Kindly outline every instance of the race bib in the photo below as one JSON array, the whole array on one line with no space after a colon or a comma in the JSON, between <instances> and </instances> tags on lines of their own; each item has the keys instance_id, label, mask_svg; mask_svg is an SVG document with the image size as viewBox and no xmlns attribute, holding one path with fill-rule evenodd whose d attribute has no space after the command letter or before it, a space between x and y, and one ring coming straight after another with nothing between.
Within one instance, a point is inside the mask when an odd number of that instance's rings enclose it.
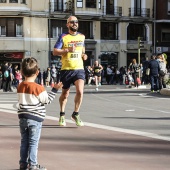
<instances>
[{"instance_id":1,"label":"race bib","mask_svg":"<svg viewBox=\"0 0 170 170\"><path fill-rule=\"evenodd\" d=\"M98 73L99 71L99 69L95 69L95 72Z\"/></svg>"},{"instance_id":2,"label":"race bib","mask_svg":"<svg viewBox=\"0 0 170 170\"><path fill-rule=\"evenodd\" d=\"M81 53L77 52L70 52L67 54L69 59L72 60L76 60L81 58Z\"/></svg>"}]
</instances>

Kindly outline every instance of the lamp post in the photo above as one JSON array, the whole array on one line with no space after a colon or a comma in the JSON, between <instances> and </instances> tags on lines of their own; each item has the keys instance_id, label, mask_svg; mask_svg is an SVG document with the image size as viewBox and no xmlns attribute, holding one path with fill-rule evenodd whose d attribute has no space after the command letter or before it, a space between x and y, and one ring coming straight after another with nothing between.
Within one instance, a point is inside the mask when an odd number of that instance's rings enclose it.
<instances>
[{"instance_id":1,"label":"lamp post","mask_svg":"<svg viewBox=\"0 0 170 170\"><path fill-rule=\"evenodd\" d=\"M51 66L51 4L50 0L49 1L49 9L48 13L49 11L48 20L48 31L49 45L49 50L47 51L49 51L48 55L49 67Z\"/></svg>"},{"instance_id":2,"label":"lamp post","mask_svg":"<svg viewBox=\"0 0 170 170\"><path fill-rule=\"evenodd\" d=\"M156 0L152 1L154 2L154 29L153 34L154 38L153 47L154 55L156 52Z\"/></svg>"}]
</instances>

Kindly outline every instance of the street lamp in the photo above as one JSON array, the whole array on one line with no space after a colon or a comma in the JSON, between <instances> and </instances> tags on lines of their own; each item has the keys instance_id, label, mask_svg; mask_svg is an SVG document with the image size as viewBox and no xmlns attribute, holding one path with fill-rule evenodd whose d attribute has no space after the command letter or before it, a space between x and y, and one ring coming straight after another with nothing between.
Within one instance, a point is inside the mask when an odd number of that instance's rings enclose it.
<instances>
[{"instance_id":1,"label":"street lamp","mask_svg":"<svg viewBox=\"0 0 170 170\"><path fill-rule=\"evenodd\" d=\"M154 55L156 52L156 0L152 1L154 2L154 30L153 34L154 38L153 47Z\"/></svg>"},{"instance_id":2,"label":"street lamp","mask_svg":"<svg viewBox=\"0 0 170 170\"><path fill-rule=\"evenodd\" d=\"M49 50L47 51L49 51L48 55L49 67L51 66L51 4L50 0L49 1L49 9L48 22L48 31L49 45Z\"/></svg>"}]
</instances>

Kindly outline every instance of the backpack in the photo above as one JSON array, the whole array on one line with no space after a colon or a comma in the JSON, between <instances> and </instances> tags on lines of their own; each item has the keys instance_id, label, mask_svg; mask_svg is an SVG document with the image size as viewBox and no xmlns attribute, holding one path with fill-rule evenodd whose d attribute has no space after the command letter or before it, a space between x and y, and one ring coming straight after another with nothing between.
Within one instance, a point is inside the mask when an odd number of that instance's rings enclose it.
<instances>
[{"instance_id":1,"label":"backpack","mask_svg":"<svg viewBox=\"0 0 170 170\"><path fill-rule=\"evenodd\" d=\"M134 72L136 73L140 72L140 66L138 65L134 65Z\"/></svg>"},{"instance_id":2,"label":"backpack","mask_svg":"<svg viewBox=\"0 0 170 170\"><path fill-rule=\"evenodd\" d=\"M4 75L5 78L9 77L9 71L7 70L5 70Z\"/></svg>"}]
</instances>

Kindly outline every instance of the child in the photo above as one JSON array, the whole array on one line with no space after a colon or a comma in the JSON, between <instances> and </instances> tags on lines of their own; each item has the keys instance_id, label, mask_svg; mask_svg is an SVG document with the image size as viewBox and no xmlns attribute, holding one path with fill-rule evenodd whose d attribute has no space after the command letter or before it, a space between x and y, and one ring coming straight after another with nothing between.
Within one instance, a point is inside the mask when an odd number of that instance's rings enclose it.
<instances>
[{"instance_id":1,"label":"child","mask_svg":"<svg viewBox=\"0 0 170 170\"><path fill-rule=\"evenodd\" d=\"M21 136L20 157L20 170L46 170L46 168L39 165L38 166L37 158L38 146L41 132L42 124L43 121L46 113L44 104L49 104L54 99L57 92L62 86L62 83L55 84L51 91L52 92L47 93L43 86L39 85L34 82L38 74L39 73L37 60L35 58L31 57L32 58L25 58L22 63L22 65L21 72L25 79L24 81L20 83L17 89L19 104L18 113L20 130Z\"/></svg>"}]
</instances>

